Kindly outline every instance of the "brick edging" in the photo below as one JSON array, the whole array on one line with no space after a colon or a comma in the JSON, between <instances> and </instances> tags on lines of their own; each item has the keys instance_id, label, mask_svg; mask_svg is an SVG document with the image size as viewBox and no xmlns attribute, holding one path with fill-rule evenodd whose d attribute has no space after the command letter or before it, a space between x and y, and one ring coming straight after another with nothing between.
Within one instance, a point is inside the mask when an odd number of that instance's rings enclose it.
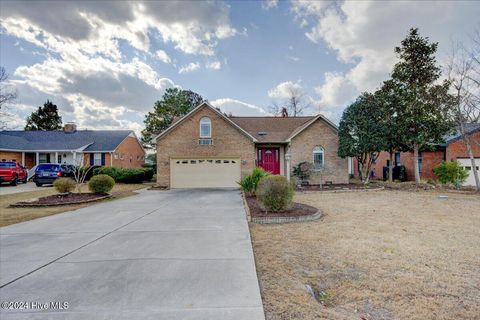
<instances>
[{"instance_id":1,"label":"brick edging","mask_svg":"<svg viewBox=\"0 0 480 320\"><path fill-rule=\"evenodd\" d=\"M112 197L112 194L109 194L98 198L85 200L81 201L74 201L62 203L48 204L29 203L15 204L11 204L8 206L14 208L17 207L49 207L67 205L81 204L93 202L106 199Z\"/></svg>"},{"instance_id":2,"label":"brick edging","mask_svg":"<svg viewBox=\"0 0 480 320\"><path fill-rule=\"evenodd\" d=\"M309 215L300 216L278 217L254 217L252 218L252 222L260 224L281 224L288 223L307 222L317 220L321 218L322 217L322 213L319 209L315 214Z\"/></svg>"}]
</instances>

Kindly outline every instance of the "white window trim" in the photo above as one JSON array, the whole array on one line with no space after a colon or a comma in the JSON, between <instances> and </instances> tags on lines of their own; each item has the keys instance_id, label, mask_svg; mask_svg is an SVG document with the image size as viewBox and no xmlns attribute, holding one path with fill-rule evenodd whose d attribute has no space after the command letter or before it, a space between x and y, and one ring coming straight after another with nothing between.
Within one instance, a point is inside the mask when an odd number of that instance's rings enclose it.
<instances>
[{"instance_id":1,"label":"white window trim","mask_svg":"<svg viewBox=\"0 0 480 320\"><path fill-rule=\"evenodd\" d=\"M212 136L212 126L211 119L208 117L202 117L200 120L199 124L199 128L200 138L211 138ZM209 134L207 135L203 135L202 132L202 125L204 124L208 124L209 126Z\"/></svg>"},{"instance_id":2,"label":"white window trim","mask_svg":"<svg viewBox=\"0 0 480 320\"><path fill-rule=\"evenodd\" d=\"M325 151L323 147L319 146L315 146L313 149L312 153L314 169L316 171L318 171L324 168L325 166ZM315 164L315 155L318 154L322 154L322 165L321 167L317 167Z\"/></svg>"},{"instance_id":3,"label":"white window trim","mask_svg":"<svg viewBox=\"0 0 480 320\"><path fill-rule=\"evenodd\" d=\"M102 165L102 153L94 153L93 165Z\"/></svg>"}]
</instances>

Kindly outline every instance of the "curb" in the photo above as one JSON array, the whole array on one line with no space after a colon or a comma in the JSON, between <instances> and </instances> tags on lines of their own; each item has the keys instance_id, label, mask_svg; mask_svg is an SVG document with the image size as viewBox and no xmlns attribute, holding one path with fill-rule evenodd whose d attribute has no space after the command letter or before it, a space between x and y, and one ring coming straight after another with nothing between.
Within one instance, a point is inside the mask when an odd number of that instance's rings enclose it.
<instances>
[{"instance_id":1,"label":"curb","mask_svg":"<svg viewBox=\"0 0 480 320\"><path fill-rule=\"evenodd\" d=\"M245 211L246 212L247 222L251 222L252 220L249 207L247 202L246 199L245 193L242 190L241 192L242 198Z\"/></svg>"}]
</instances>

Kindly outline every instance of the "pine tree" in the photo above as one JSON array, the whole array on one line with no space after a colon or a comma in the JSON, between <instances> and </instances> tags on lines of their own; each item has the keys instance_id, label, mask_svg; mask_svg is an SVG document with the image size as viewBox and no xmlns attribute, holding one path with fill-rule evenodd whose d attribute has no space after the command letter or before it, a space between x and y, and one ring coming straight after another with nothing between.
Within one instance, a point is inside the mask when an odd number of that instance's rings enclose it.
<instances>
[{"instance_id":1,"label":"pine tree","mask_svg":"<svg viewBox=\"0 0 480 320\"><path fill-rule=\"evenodd\" d=\"M41 106L28 117L26 125L24 129L27 131L47 131L60 130L62 127L62 119L58 113L58 107L50 101L48 100L44 103L43 107Z\"/></svg>"}]
</instances>

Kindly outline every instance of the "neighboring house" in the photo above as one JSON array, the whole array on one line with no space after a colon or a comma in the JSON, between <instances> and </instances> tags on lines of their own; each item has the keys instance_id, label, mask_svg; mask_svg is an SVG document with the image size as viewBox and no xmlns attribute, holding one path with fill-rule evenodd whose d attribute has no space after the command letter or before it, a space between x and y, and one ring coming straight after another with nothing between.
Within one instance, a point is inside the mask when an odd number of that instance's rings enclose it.
<instances>
[{"instance_id":1,"label":"neighboring house","mask_svg":"<svg viewBox=\"0 0 480 320\"><path fill-rule=\"evenodd\" d=\"M174 123L155 138L157 151L157 183L161 186L175 188L214 187L238 187L237 183L242 177L251 173L255 166L259 166L272 173L286 176L290 179L292 168L302 161L313 163L318 168L318 172L323 168L327 168L323 181L334 183L348 183L348 162L337 155L338 143L337 127L321 115L309 117L228 117L207 103L203 103ZM320 174L312 174L310 183L319 184Z\"/></svg>"},{"instance_id":2,"label":"neighboring house","mask_svg":"<svg viewBox=\"0 0 480 320\"><path fill-rule=\"evenodd\" d=\"M145 151L133 131L127 130L76 130L76 124L67 123L61 131L0 131L0 161L17 161L29 169L41 163L55 163L81 165L91 165L125 167L140 167L145 162Z\"/></svg>"},{"instance_id":3,"label":"neighboring house","mask_svg":"<svg viewBox=\"0 0 480 320\"><path fill-rule=\"evenodd\" d=\"M457 160L466 171L470 172L465 185L475 185L475 181L473 175L473 171L471 167L471 162L467 152L466 147L459 133L445 137L445 144L436 145L432 150L424 150L419 153L419 166L420 176L422 180L437 179L432 169L443 161L450 161ZM407 175L407 180L415 181L414 168L414 159L413 152L396 152L394 158L394 166L404 165L406 169ZM473 153L476 160L476 167L480 168L480 123L472 123L466 125L466 132L470 135ZM389 154L386 152L381 152L378 158L372 168L372 174L374 179L383 179L383 167L389 166ZM358 176L358 163L354 160L355 175Z\"/></svg>"}]
</instances>

